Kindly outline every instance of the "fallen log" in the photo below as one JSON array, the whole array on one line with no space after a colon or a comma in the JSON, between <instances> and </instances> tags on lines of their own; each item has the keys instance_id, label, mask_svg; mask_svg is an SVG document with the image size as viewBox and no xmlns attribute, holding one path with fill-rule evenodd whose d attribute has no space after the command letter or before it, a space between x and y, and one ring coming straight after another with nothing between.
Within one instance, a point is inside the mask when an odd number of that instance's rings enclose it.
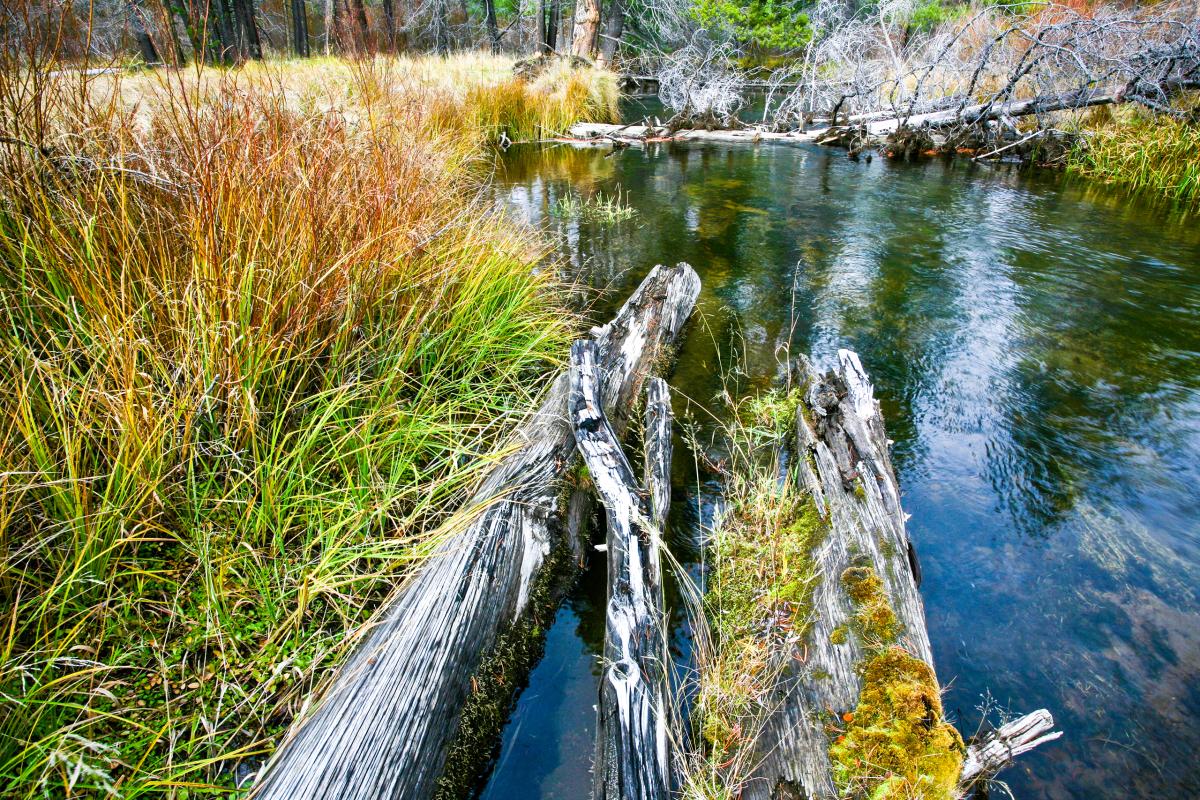
<instances>
[{"instance_id":1,"label":"fallen log","mask_svg":"<svg viewBox=\"0 0 1200 800\"><path fill-rule=\"evenodd\" d=\"M884 136L894 132L903 125L912 128L924 126L934 128L950 126L976 124L1006 117L1016 117L1083 108L1120 102L1123 96L1119 89L1105 88L1085 88L1077 91L1061 94L1039 96L1034 98L1003 103L989 102L952 109L866 122L867 132L875 136Z\"/></svg>"},{"instance_id":2,"label":"fallen log","mask_svg":"<svg viewBox=\"0 0 1200 800\"><path fill-rule=\"evenodd\" d=\"M813 800L841 797L845 791L870 792L884 783L902 778L900 769L871 774L867 758L856 758L854 748L859 741L877 745L879 735L901 712L869 705L903 693L926 704L915 727L931 742L927 763L910 753L916 763L943 765L932 779L959 798L990 777L1013 756L1058 737L1049 711L1039 710L966 747L943 717L921 599L915 550L909 538L880 409L857 355L842 349L836 370L821 377L804 358L794 363L791 381L803 389L792 440L781 443L788 450L789 477L803 490L828 528L811 552L813 582L810 620L803 636L777 655L784 663L775 686L774 703L755 742L754 770L741 795L748 800L804 797ZM912 766L914 775L933 766Z\"/></svg>"},{"instance_id":3,"label":"fallen log","mask_svg":"<svg viewBox=\"0 0 1200 800\"><path fill-rule=\"evenodd\" d=\"M673 131L668 126L638 125L618 125L594 123L578 123L569 129L570 136L582 141L607 140L618 140L633 143L656 140L718 142L728 143L791 142L795 143L813 141L826 130L775 132L761 128L751 127L739 130L720 130L688 129Z\"/></svg>"},{"instance_id":4,"label":"fallen log","mask_svg":"<svg viewBox=\"0 0 1200 800\"><path fill-rule=\"evenodd\" d=\"M510 697L516 676L495 673L503 664L481 669L513 637L534 637L529 621L535 596L547 578L547 562L556 551L569 550L569 563L578 562L585 493L564 483L578 463L574 434L567 417L568 377L564 372L554 382L538 411L511 435L513 450L489 472L467 507L482 509L462 533L442 543L424 566L380 613L347 663L339 670L311 713L297 720L252 791L259 800L375 800L379 798L428 798L461 790L491 750L491 740L474 741L460 727L465 705ZM699 295L699 278L687 264L655 267L610 323L590 332L599 384L594 389L615 436L625 431L634 400L648 372L672 348ZM455 751L473 763L448 786L443 774L452 745L470 742Z\"/></svg>"},{"instance_id":5,"label":"fallen log","mask_svg":"<svg viewBox=\"0 0 1200 800\"><path fill-rule=\"evenodd\" d=\"M617 435L605 415L601 405L595 343L584 340L573 345L570 372L570 411L577 444L607 513L608 589L603 671L599 683L594 800L667 800L671 790L667 705L666 643L659 546L669 495L670 413L665 382L652 380L648 387L645 436L645 469L651 502L642 495Z\"/></svg>"}]
</instances>

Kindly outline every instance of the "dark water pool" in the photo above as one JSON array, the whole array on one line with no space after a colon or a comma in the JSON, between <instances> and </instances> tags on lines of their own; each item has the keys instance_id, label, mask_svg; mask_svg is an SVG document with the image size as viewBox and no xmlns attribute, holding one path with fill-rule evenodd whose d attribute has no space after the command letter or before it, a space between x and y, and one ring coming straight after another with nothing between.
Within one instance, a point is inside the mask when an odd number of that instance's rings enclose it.
<instances>
[{"instance_id":1,"label":"dark water pool","mask_svg":"<svg viewBox=\"0 0 1200 800\"><path fill-rule=\"evenodd\" d=\"M1018 798L1182 798L1200 795L1200 360L1200 223L1176 210L1054 175L1028 175L961 162L852 164L841 152L810 147L678 146L623 150L526 149L509 153L497 183L501 201L515 213L547 228L586 281L622 298L656 262L689 261L703 277L702 323L693 327L673 379L680 414L688 398L712 406L722 365L741 352L745 387L770 385L785 349L828 358L841 346L857 350L875 382L895 448L895 463L925 574L923 594L939 675L947 686L947 706L963 730L975 730L985 698L1015 711L1049 707L1067 735L1004 773ZM490 800L587 797L604 588L597 569L586 578L549 633L546 657L530 678L504 735L499 761L481 796ZM713 500L682 454L676 470L674 544L685 560L693 560L697 510ZM558 198L619 190L638 216L611 227L552 215Z\"/></svg>"}]
</instances>

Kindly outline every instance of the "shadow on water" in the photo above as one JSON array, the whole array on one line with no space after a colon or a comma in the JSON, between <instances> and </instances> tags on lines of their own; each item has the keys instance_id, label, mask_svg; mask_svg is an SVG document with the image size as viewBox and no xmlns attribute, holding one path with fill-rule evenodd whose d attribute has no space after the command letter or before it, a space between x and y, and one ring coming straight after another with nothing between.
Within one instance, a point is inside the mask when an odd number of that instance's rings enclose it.
<instances>
[{"instance_id":1,"label":"shadow on water","mask_svg":"<svg viewBox=\"0 0 1200 800\"><path fill-rule=\"evenodd\" d=\"M1200 225L1173 210L1052 175L1028 175L960 162L858 164L816 147L670 146L622 150L516 149L504 160L497 201L552 234L563 259L616 303L658 262L689 261L703 277L702 323L693 326L672 381L680 415L688 397L705 405L720 391L719 371L734 350L744 351L745 388L770 385L786 348L828 360L840 346L856 349L873 377L895 445L895 461L925 572L923 595L939 673L947 687L947 706L968 733L978 725L984 696L1015 711L1047 706L1067 733L1064 739L1024 759L1004 775L1021 798L1162 798L1200 795L1200 524ZM587 797L604 595L602 570L591 570L548 634L547 654L517 703L485 799ZM698 487L686 453L677 443L675 546L694 564L697 500L711 506L712 487ZM611 227L551 215L558 197L619 189L639 213Z\"/></svg>"}]
</instances>

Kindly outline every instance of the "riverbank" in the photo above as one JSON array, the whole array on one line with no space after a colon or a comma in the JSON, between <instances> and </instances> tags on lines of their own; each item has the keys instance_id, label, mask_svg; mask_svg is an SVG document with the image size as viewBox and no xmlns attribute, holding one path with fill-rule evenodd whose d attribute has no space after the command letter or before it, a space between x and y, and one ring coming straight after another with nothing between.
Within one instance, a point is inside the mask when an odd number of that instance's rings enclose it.
<instances>
[{"instance_id":1,"label":"riverbank","mask_svg":"<svg viewBox=\"0 0 1200 800\"><path fill-rule=\"evenodd\" d=\"M552 71L532 81L516 81L505 58L468 56L446 59L309 60L215 70L51 77L6 66L0 79L0 124L0 291L3 295L2 534L0 581L8 609L3 643L0 778L11 796L180 797L224 793L250 776L312 692L348 652L371 611L436 543L460 524L452 510L493 460L488 454L515 419L533 410L547 368L562 361L575 326L548 271L535 269L545 246L527 230L496 215L478 196L486 142L547 135L579 119L612 117L617 92L611 75L597 71Z\"/></svg>"}]
</instances>

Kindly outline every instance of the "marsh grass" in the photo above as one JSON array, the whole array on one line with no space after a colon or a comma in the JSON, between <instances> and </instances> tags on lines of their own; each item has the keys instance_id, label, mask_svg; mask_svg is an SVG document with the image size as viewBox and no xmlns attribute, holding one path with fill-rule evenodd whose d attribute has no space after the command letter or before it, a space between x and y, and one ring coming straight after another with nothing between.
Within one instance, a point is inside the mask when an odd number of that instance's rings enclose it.
<instances>
[{"instance_id":1,"label":"marsh grass","mask_svg":"<svg viewBox=\"0 0 1200 800\"><path fill-rule=\"evenodd\" d=\"M602 191L586 197L572 192L560 198L551 209L551 215L563 219L576 219L595 223L606 227L635 218L637 211L623 197L619 188L615 194L607 195Z\"/></svg>"},{"instance_id":2,"label":"marsh grass","mask_svg":"<svg viewBox=\"0 0 1200 800\"><path fill-rule=\"evenodd\" d=\"M1086 115L1080 125L1085 135L1069 159L1068 170L1091 178L1096 178L1137 191L1169 197L1191 208L1200 207L1200 122L1174 119L1165 115L1153 114L1133 106L1116 109L1106 109ZM1200 110L1200 100L1193 96L1187 101Z\"/></svg>"},{"instance_id":3,"label":"marsh grass","mask_svg":"<svg viewBox=\"0 0 1200 800\"><path fill-rule=\"evenodd\" d=\"M478 105L483 84L527 95L518 125L547 130L592 111L570 89L564 97L487 72L495 59L284 63L227 72L202 70L56 79L7 52L0 76L0 610L0 781L7 797L177 797L219 794L250 773L398 578L462 521L452 514L515 419L529 409L548 367L561 359L575 322L560 306L549 270L535 269L544 247L478 202L477 167L496 112Z\"/></svg>"}]
</instances>

